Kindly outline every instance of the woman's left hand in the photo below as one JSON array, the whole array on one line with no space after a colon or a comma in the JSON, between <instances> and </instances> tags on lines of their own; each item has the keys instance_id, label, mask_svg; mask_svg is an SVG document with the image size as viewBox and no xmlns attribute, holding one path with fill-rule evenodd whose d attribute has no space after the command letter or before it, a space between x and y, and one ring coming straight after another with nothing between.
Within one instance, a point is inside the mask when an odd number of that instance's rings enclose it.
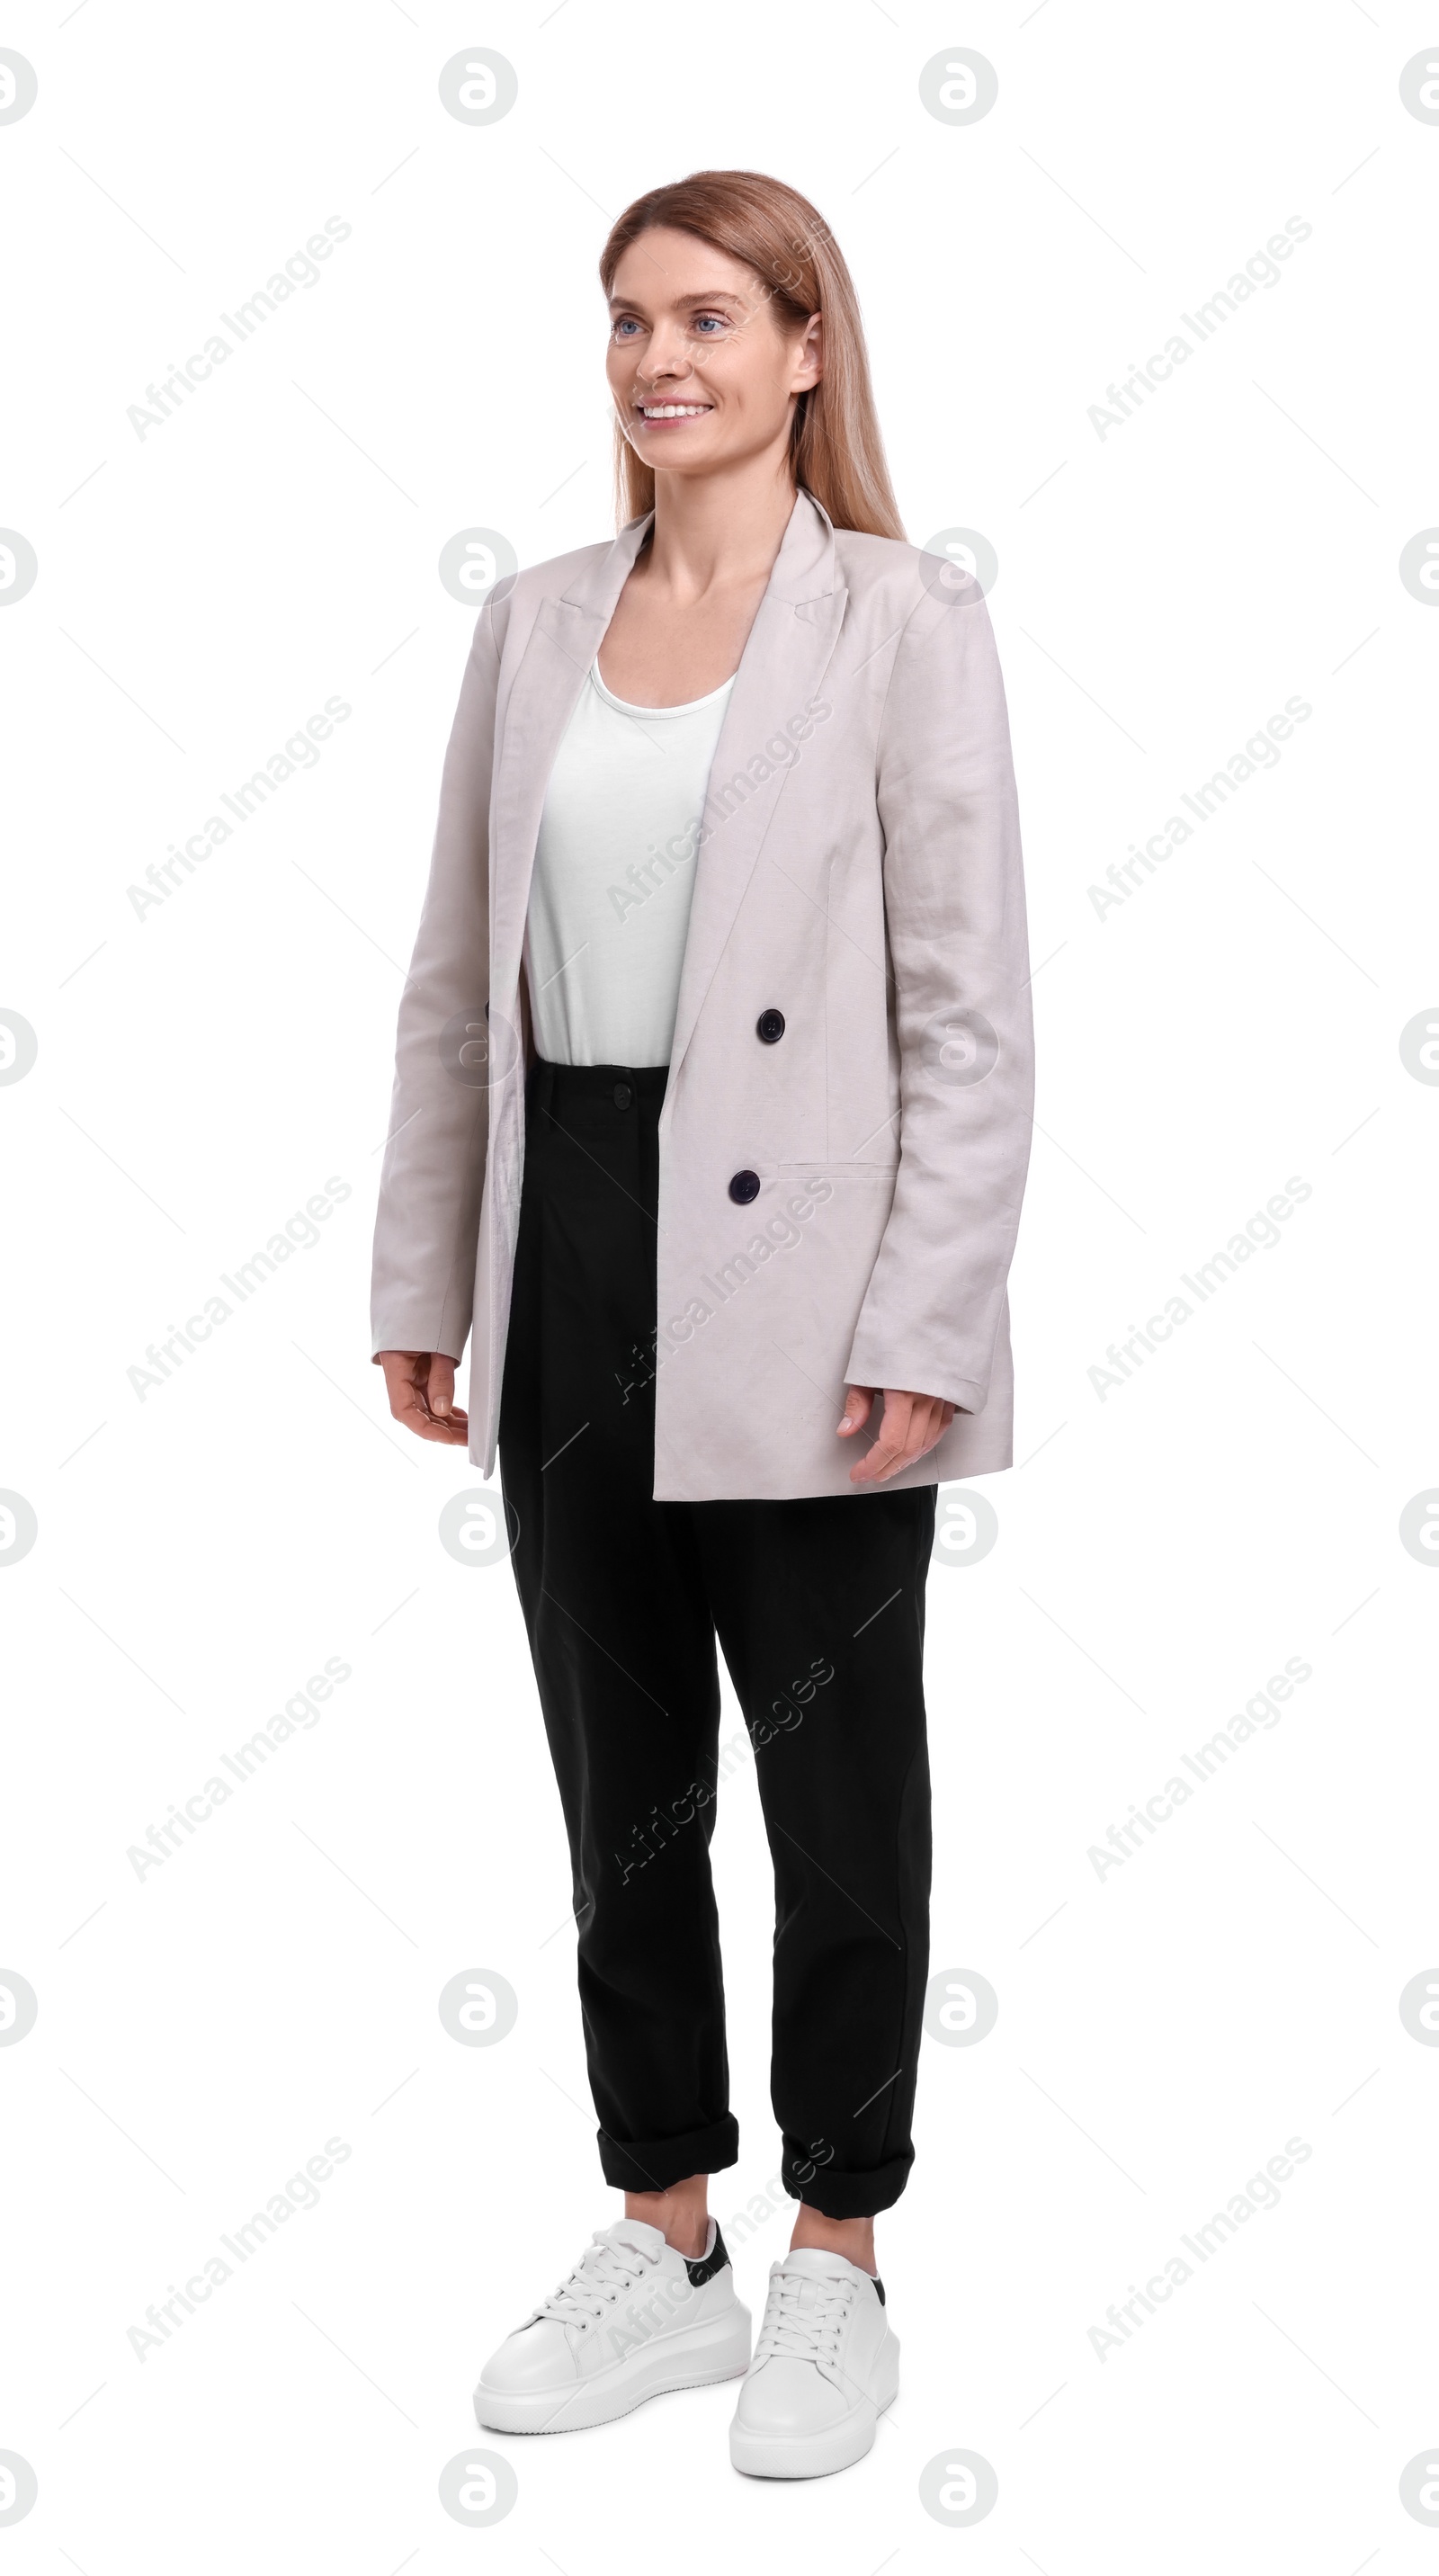
<instances>
[{"instance_id":1,"label":"woman's left hand","mask_svg":"<svg viewBox=\"0 0 1439 2576\"><path fill-rule=\"evenodd\" d=\"M850 1483L883 1482L912 1464L936 1444L951 1424L956 1407L949 1401L903 1390L883 1389L883 1415L875 1442L850 1472ZM868 1422L879 1389L850 1386L846 1391L845 1411L837 1430L840 1437L852 1437Z\"/></svg>"}]
</instances>

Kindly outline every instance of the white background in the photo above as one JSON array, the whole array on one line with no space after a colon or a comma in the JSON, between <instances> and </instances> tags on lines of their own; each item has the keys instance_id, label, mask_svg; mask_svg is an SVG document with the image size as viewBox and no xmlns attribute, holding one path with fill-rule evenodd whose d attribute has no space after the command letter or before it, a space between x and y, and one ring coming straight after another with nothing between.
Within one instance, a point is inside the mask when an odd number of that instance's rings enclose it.
<instances>
[{"instance_id":1,"label":"white background","mask_svg":"<svg viewBox=\"0 0 1439 2576\"><path fill-rule=\"evenodd\" d=\"M38 1543L2 1574L11 1637L1 1958L40 1998L35 2029L0 2055L8 2155L1 2445L33 2464L39 2502L0 2542L18 2571L628 2566L1031 2569L1430 2569L1439 2540L1400 2504L1400 2472L1439 2437L1432 2208L1439 2056L1401 2026L1400 1991L1439 1960L1426 1635L1436 1576L1400 1544L1399 1513L1435 1479L1429 1186L1439 1095L1400 1063L1400 1030L1435 1004L1430 789L1437 617L1398 578L1400 548L1437 519L1431 353L1436 128L1401 104L1401 68L1436 36L1429 9L1352 0L1164 11L1133 4L487 8L255 1L241 13L94 0L9 11L0 39L35 65L37 104L0 134L11 384L0 517L36 549L38 580L1 615L11 862L4 1004L38 1032L35 1070L0 1095L9 1164L4 1484L38 1514ZM662 2400L608 2431L521 2444L514 2510L475 2533L441 2509L439 2472L475 2440L469 2393L483 2357L619 2209L598 2176L575 2001L566 1855L510 1573L456 1564L435 1523L477 1471L392 1429L367 1344L368 1241L398 999L471 617L436 577L447 538L486 525L531 563L613 529L598 253L610 220L640 190L708 164L774 171L814 198L855 272L900 509L913 540L959 525L989 537L1025 834L1042 1073L1034 1160L1013 1282L1019 1426L992 1553L933 1573L929 1678L937 1837L933 1964L987 1977L1000 2018L979 2046L925 2045L913 2183L879 2235L904 2384L869 2460L836 2480L785 2490L730 2472L727 2389ZM749 1763L724 1792L717 1843L742 2161L714 2187L722 2221L762 2193L779 2157L767 2096L768 1868ZM318 1720L143 1881L126 1852L333 1656L352 1668ZM334 694L353 709L317 762L143 918L126 893ZM138 438L126 411L333 215L351 238L172 418ZM334 2136L352 2149L318 2197L143 2361L126 2333ZM1295 1656L1313 1676L1150 1841L1101 1880L1088 1850ZM1100 918L1088 890L1295 695L1313 714L1185 848ZM255 1296L142 1402L126 1373L334 1175L352 1194ZM1123 426L1098 436L1089 408L1296 215L1311 237ZM1296 1175L1312 1194L1170 1342L1101 1400L1088 1371ZM1295 2137L1313 2150L1278 2197L1105 2359L1089 2333ZM508 1979L520 2016L500 2045L458 2047L437 2018L439 1989L469 1967ZM960 2445L994 2465L1000 2499L983 2523L950 2532L920 2502L921 2470ZM440 67L478 41L515 65L514 111L473 129L440 106ZM999 102L969 128L927 113L919 73L956 41L993 62ZM776 2211L737 2254L755 2308L787 2221Z\"/></svg>"}]
</instances>

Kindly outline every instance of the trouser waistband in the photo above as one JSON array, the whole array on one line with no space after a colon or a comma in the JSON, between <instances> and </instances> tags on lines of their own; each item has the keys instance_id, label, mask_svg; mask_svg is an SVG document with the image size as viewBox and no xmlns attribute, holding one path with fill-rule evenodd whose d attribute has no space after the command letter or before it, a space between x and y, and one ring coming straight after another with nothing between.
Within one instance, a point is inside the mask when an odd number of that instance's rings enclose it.
<instances>
[{"instance_id":1,"label":"trouser waistband","mask_svg":"<svg viewBox=\"0 0 1439 2576\"><path fill-rule=\"evenodd\" d=\"M562 1119L566 1109L588 1104L609 1105L621 1113L637 1109L656 1117L665 1097L669 1066L634 1067L616 1064L559 1065L542 1058L533 1059L526 1077L526 1111L547 1111Z\"/></svg>"}]
</instances>

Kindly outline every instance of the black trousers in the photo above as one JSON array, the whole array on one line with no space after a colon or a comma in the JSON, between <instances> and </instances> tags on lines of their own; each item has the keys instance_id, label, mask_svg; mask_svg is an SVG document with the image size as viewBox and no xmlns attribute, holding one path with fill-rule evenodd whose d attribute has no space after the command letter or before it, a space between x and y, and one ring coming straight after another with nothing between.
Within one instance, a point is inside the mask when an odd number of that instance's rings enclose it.
<instances>
[{"instance_id":1,"label":"black trousers","mask_svg":"<svg viewBox=\"0 0 1439 2576\"><path fill-rule=\"evenodd\" d=\"M930 1809L922 1677L925 1578L934 1534L935 1487L778 1501L655 1502L652 1495L656 1302L657 1125L668 1068L560 1067L539 1061L527 1075L527 1145L499 1438L513 1559L570 1844L583 2020L603 2171L611 2185L642 2193L736 2162L739 2132L729 2107L721 1959L708 1853L722 1778L752 1753L777 1884L771 2084L787 2190L836 2219L873 2214L898 2199L913 2159L910 2130L927 1963ZM720 1749L716 1636L730 1672L749 1738Z\"/></svg>"}]
</instances>

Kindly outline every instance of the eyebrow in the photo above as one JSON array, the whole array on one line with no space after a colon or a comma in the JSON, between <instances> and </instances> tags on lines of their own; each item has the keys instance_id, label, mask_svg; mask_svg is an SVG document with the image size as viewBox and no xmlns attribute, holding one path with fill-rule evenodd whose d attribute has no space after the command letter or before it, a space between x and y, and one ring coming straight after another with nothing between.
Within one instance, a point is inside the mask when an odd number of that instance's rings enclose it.
<instances>
[{"instance_id":1,"label":"eyebrow","mask_svg":"<svg viewBox=\"0 0 1439 2576\"><path fill-rule=\"evenodd\" d=\"M695 293L682 296L677 299L680 304L691 307L701 307L723 303L738 307L743 307L744 298L728 291L719 290L712 293ZM608 304L609 310L636 304L639 299L610 296Z\"/></svg>"}]
</instances>

